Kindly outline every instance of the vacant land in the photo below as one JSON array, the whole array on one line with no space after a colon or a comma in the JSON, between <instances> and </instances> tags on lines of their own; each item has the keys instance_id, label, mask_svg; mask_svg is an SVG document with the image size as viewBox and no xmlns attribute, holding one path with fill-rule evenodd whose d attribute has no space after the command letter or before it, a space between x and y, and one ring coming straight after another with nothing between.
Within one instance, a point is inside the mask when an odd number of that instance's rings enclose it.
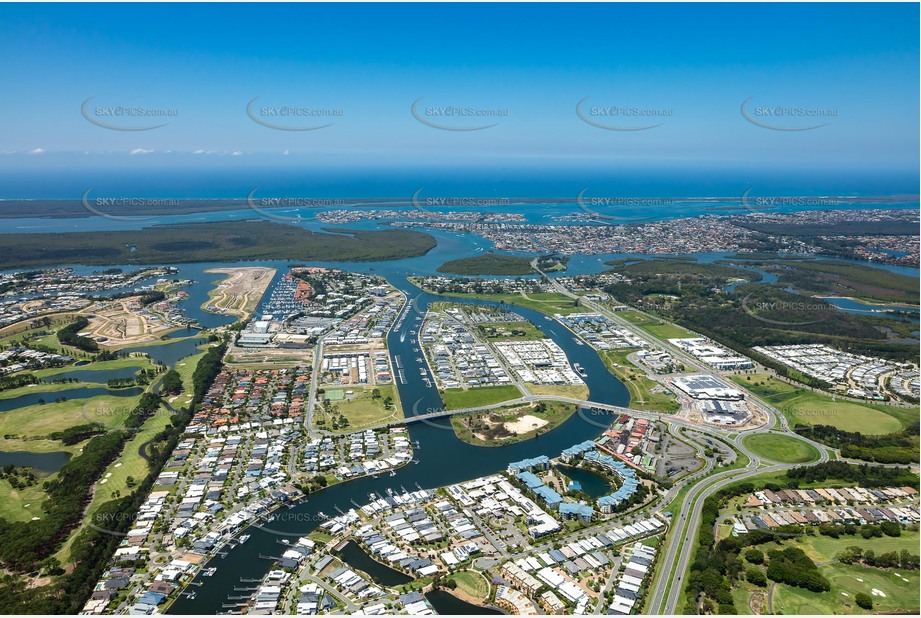
<instances>
[{"instance_id":1,"label":"vacant land","mask_svg":"<svg viewBox=\"0 0 921 618\"><path fill-rule=\"evenodd\" d=\"M454 388L441 390L441 397L446 409L451 410L475 407L494 404L521 398L522 394L516 386L512 385L494 386L466 389Z\"/></svg>"},{"instance_id":2,"label":"vacant land","mask_svg":"<svg viewBox=\"0 0 921 618\"><path fill-rule=\"evenodd\" d=\"M517 321L515 322L502 322L482 324L478 325L479 332L486 338L491 341L514 341L537 340L545 338L547 336L529 321Z\"/></svg>"},{"instance_id":3,"label":"vacant land","mask_svg":"<svg viewBox=\"0 0 921 618\"><path fill-rule=\"evenodd\" d=\"M627 388L630 394L629 408L648 411L675 412L681 407L675 396L664 392L664 387L659 383L647 377L645 373L630 362L627 357L637 349L601 350L600 355L606 366Z\"/></svg>"},{"instance_id":4,"label":"vacant land","mask_svg":"<svg viewBox=\"0 0 921 618\"><path fill-rule=\"evenodd\" d=\"M502 446L530 439L541 433L545 433L557 427L577 411L577 405L552 401L505 407L493 410L452 416L451 423L459 440L478 446Z\"/></svg>"},{"instance_id":5,"label":"vacant land","mask_svg":"<svg viewBox=\"0 0 921 618\"><path fill-rule=\"evenodd\" d=\"M587 400L589 393L589 389L585 384L577 385L554 385L526 383L527 389L533 394L572 398L582 400Z\"/></svg>"},{"instance_id":6,"label":"vacant land","mask_svg":"<svg viewBox=\"0 0 921 618\"><path fill-rule=\"evenodd\" d=\"M867 435L879 435L895 432L918 420L918 408L903 408L881 404L861 403L844 400L837 400L833 397L795 386L764 374L758 374L749 376L730 376L733 381L751 391L781 411L790 425L829 425L845 431L861 433Z\"/></svg>"},{"instance_id":7,"label":"vacant land","mask_svg":"<svg viewBox=\"0 0 921 618\"><path fill-rule=\"evenodd\" d=\"M0 257L0 268L70 264L104 265L113 264L156 264L194 262L214 262L277 259L294 260L375 261L420 256L433 249L437 241L430 235L422 232L394 229L381 231L331 230L327 233L316 233L296 226L262 221L237 221L155 226L128 232L100 232L13 234L4 235L4 251Z\"/></svg>"},{"instance_id":8,"label":"vacant land","mask_svg":"<svg viewBox=\"0 0 921 618\"><path fill-rule=\"evenodd\" d=\"M819 452L812 445L791 436L778 434L761 433L745 436L742 443L755 454L762 458L773 461L794 464L811 462L819 458Z\"/></svg>"},{"instance_id":9,"label":"vacant land","mask_svg":"<svg viewBox=\"0 0 921 618\"><path fill-rule=\"evenodd\" d=\"M575 300L559 293L545 292L546 293L516 294L512 293L496 294L452 293L446 295L461 298L475 298L487 300L530 308L545 314L552 315L558 313L564 315L586 311L583 307L579 306Z\"/></svg>"},{"instance_id":10,"label":"vacant land","mask_svg":"<svg viewBox=\"0 0 921 618\"><path fill-rule=\"evenodd\" d=\"M491 252L476 256L448 261L437 268L436 272L461 275L529 275L535 272L531 265L532 258L497 254Z\"/></svg>"},{"instance_id":11,"label":"vacant land","mask_svg":"<svg viewBox=\"0 0 921 618\"><path fill-rule=\"evenodd\" d=\"M633 310L617 312L617 316L641 328L655 337L663 340L671 338L682 338L697 337L699 336L676 325L668 323Z\"/></svg>"},{"instance_id":12,"label":"vacant land","mask_svg":"<svg viewBox=\"0 0 921 618\"><path fill-rule=\"evenodd\" d=\"M238 268L220 268L210 269L205 272L229 275L209 293L209 301L206 308L213 307L220 312L236 316L246 320L256 308L276 273L276 269L264 267L242 267Z\"/></svg>"}]
</instances>

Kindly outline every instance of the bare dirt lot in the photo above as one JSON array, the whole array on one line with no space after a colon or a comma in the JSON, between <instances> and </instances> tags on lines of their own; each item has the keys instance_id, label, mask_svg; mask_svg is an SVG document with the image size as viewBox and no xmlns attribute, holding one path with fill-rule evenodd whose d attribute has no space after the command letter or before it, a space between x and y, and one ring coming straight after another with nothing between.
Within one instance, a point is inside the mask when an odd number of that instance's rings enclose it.
<instances>
[{"instance_id":1,"label":"bare dirt lot","mask_svg":"<svg viewBox=\"0 0 921 618\"><path fill-rule=\"evenodd\" d=\"M218 284L216 288L209 293L209 301L204 308L215 313L224 313L237 316L243 319L248 318L257 307L263 295L276 273L276 269L265 267L240 267L238 268L218 268L206 270L207 273L228 274L227 278Z\"/></svg>"}]
</instances>

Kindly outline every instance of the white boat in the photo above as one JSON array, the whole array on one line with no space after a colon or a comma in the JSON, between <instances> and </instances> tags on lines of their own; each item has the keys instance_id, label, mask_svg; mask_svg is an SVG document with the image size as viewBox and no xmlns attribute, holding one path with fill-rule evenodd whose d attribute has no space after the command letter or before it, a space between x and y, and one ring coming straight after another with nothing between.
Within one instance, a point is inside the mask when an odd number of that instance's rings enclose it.
<instances>
[{"instance_id":1,"label":"white boat","mask_svg":"<svg viewBox=\"0 0 921 618\"><path fill-rule=\"evenodd\" d=\"M239 541L241 544L246 542L250 539L250 535L246 534L243 534L239 539Z\"/></svg>"}]
</instances>

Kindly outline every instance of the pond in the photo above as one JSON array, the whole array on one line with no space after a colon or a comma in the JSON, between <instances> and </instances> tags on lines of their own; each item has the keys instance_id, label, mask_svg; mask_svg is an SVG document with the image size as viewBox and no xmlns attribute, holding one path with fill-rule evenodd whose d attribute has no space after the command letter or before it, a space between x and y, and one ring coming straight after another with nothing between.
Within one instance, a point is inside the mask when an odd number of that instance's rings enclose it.
<instances>
[{"instance_id":1,"label":"pond","mask_svg":"<svg viewBox=\"0 0 921 618\"><path fill-rule=\"evenodd\" d=\"M428 591L424 596L438 613L442 615L500 615L504 613L496 608L488 607L484 607L466 602L447 592L439 589Z\"/></svg>"},{"instance_id":2,"label":"pond","mask_svg":"<svg viewBox=\"0 0 921 618\"><path fill-rule=\"evenodd\" d=\"M591 471L571 466L559 465L557 467L560 473L581 485L581 491L594 500L612 492L612 484L604 477Z\"/></svg>"},{"instance_id":3,"label":"pond","mask_svg":"<svg viewBox=\"0 0 921 618\"><path fill-rule=\"evenodd\" d=\"M133 397L141 394L143 390L138 388L110 389L103 387L80 387L71 389L51 392L37 392L6 399L0 399L0 412L7 412L28 406L46 403L52 403L59 400L87 399L102 395L121 397Z\"/></svg>"},{"instance_id":4,"label":"pond","mask_svg":"<svg viewBox=\"0 0 921 618\"><path fill-rule=\"evenodd\" d=\"M139 366L132 366L113 369L104 369L94 370L90 369L72 370L45 377L42 381L49 382L53 382L61 380L71 379L83 382L106 384L109 380L118 379L127 379L134 378L141 367Z\"/></svg>"},{"instance_id":5,"label":"pond","mask_svg":"<svg viewBox=\"0 0 921 618\"><path fill-rule=\"evenodd\" d=\"M38 476L43 476L59 471L71 458L71 453L60 451L56 452L38 453L23 451L0 451L0 467L12 465L19 467L31 467Z\"/></svg>"}]
</instances>

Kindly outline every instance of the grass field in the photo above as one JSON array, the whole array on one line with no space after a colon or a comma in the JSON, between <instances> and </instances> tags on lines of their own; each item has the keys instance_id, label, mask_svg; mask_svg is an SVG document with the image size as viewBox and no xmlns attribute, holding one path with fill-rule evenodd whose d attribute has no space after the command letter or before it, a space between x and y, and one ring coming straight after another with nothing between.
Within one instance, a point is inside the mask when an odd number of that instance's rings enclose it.
<instances>
[{"instance_id":1,"label":"grass field","mask_svg":"<svg viewBox=\"0 0 921 618\"><path fill-rule=\"evenodd\" d=\"M471 571L460 571L449 576L449 579L453 579L457 584L457 589L470 596L479 599L486 599L489 593L489 584L483 575L479 573Z\"/></svg>"},{"instance_id":2,"label":"grass field","mask_svg":"<svg viewBox=\"0 0 921 618\"><path fill-rule=\"evenodd\" d=\"M29 521L34 517L40 517L44 515L41 506L47 496L41 485L44 481L53 480L57 474L39 480L35 485L18 490L14 490L7 479L0 479L0 517L9 521Z\"/></svg>"},{"instance_id":3,"label":"grass field","mask_svg":"<svg viewBox=\"0 0 921 618\"><path fill-rule=\"evenodd\" d=\"M365 427L392 420L403 418L403 412L400 407L393 385L380 385L378 386L350 386L335 390L343 390L344 399L331 402L349 421L349 426L341 429L345 432L350 432ZM325 418L327 422L325 429L331 429L331 419L321 412L321 408L317 408L317 418ZM393 406L389 409L385 409L384 402L388 397L393 398ZM380 391L380 398L374 398L372 392L376 389ZM353 391L353 395L346 395L344 391Z\"/></svg>"},{"instance_id":4,"label":"grass field","mask_svg":"<svg viewBox=\"0 0 921 618\"><path fill-rule=\"evenodd\" d=\"M446 409L450 410L483 406L521 398L522 394L516 386L512 385L494 386L467 389L446 389L441 392L441 397Z\"/></svg>"},{"instance_id":5,"label":"grass field","mask_svg":"<svg viewBox=\"0 0 921 618\"><path fill-rule=\"evenodd\" d=\"M892 613L919 614L919 571L885 570L855 565L844 565L836 563L820 567L820 571L830 582L831 588L829 592L817 593L781 584L776 585L773 596L773 612L786 614L853 614ZM860 592L870 595L873 600L873 609L869 611L861 609L854 602L854 596ZM870 591L875 588L885 593L887 597L873 596Z\"/></svg>"},{"instance_id":6,"label":"grass field","mask_svg":"<svg viewBox=\"0 0 921 618\"><path fill-rule=\"evenodd\" d=\"M633 324L641 328L650 334L660 339L698 337L696 335L679 326L663 322L663 321L646 315L634 310L628 310L624 311L618 311L616 315Z\"/></svg>"},{"instance_id":7,"label":"grass field","mask_svg":"<svg viewBox=\"0 0 921 618\"><path fill-rule=\"evenodd\" d=\"M819 458L819 453L815 447L799 439L787 435L762 433L747 436L743 438L743 444L759 457L773 461L793 464L810 462Z\"/></svg>"},{"instance_id":8,"label":"grass field","mask_svg":"<svg viewBox=\"0 0 921 618\"><path fill-rule=\"evenodd\" d=\"M483 324L478 326L480 333L490 341L522 341L542 339L546 337L543 332L538 329L529 321Z\"/></svg>"},{"instance_id":9,"label":"grass field","mask_svg":"<svg viewBox=\"0 0 921 618\"><path fill-rule=\"evenodd\" d=\"M756 374L749 376L731 376L730 379L751 391L781 411L791 425L798 423L806 425L830 425L846 431L857 432L869 435L876 435L895 432L918 420L919 416L919 408L905 408L872 403L861 403L840 400L836 401L833 397L795 386L764 374Z\"/></svg>"},{"instance_id":10,"label":"grass field","mask_svg":"<svg viewBox=\"0 0 921 618\"><path fill-rule=\"evenodd\" d=\"M630 394L630 403L628 407L639 410L673 412L678 410L680 406L675 396L659 392L653 393L652 389L663 386L648 378L645 373L634 365L627 359L628 355L636 351L634 348L625 350L609 350L600 352L601 357L608 369L627 387Z\"/></svg>"},{"instance_id":11,"label":"grass field","mask_svg":"<svg viewBox=\"0 0 921 618\"><path fill-rule=\"evenodd\" d=\"M670 324L649 324L640 326L642 329L660 340L666 340L672 338L687 338L696 337L698 336L676 325Z\"/></svg>"},{"instance_id":12,"label":"grass field","mask_svg":"<svg viewBox=\"0 0 921 618\"><path fill-rule=\"evenodd\" d=\"M837 539L821 535L803 537L801 542L796 544L812 559L817 562L825 562L833 560L836 554L849 546L857 545L863 547L871 548L878 554L906 549L913 553L917 552L919 545L919 532L903 530L899 537L890 537L886 536L868 541L859 536L852 536L844 535Z\"/></svg>"},{"instance_id":13,"label":"grass field","mask_svg":"<svg viewBox=\"0 0 921 618\"><path fill-rule=\"evenodd\" d=\"M550 385L527 383L527 388L532 394L574 398L582 400L588 399L589 389L586 385Z\"/></svg>"},{"instance_id":14,"label":"grass field","mask_svg":"<svg viewBox=\"0 0 921 618\"><path fill-rule=\"evenodd\" d=\"M176 409L188 406L193 396L193 386L192 376L198 363L209 348L216 344L204 344L197 347L204 351L200 354L198 354L178 360L174 369L179 373L183 383L184 390L180 394L167 399L168 403Z\"/></svg>"},{"instance_id":15,"label":"grass field","mask_svg":"<svg viewBox=\"0 0 921 618\"><path fill-rule=\"evenodd\" d=\"M108 427L116 427L122 423L131 409L136 405L140 397L116 397L102 395L88 399L74 399L63 402L29 406L2 413L0 413L0 435L9 435L27 437L43 437L55 431L60 431L76 425L98 422Z\"/></svg>"}]
</instances>

